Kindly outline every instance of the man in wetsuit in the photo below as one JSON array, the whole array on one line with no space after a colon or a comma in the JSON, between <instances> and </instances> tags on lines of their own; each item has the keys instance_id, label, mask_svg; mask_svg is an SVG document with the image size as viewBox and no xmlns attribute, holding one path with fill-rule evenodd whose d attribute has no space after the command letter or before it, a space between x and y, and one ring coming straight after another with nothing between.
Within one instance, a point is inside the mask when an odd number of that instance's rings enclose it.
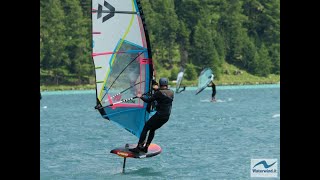
<instances>
[{"instance_id":1,"label":"man in wetsuit","mask_svg":"<svg viewBox=\"0 0 320 180\"><path fill-rule=\"evenodd\" d=\"M168 80L165 78L161 78L159 81L160 88L149 98L142 97L141 94L138 94L137 97L140 98L145 102L150 103L154 101L156 101L157 102L156 107L157 112L149 119L142 130L138 144L136 148L130 149L130 151L137 153L141 151L146 153L148 152L148 148L155 135L155 130L156 130L166 123L169 119L171 111L173 98L174 98L174 91L168 89ZM146 146L143 146L148 131L150 132L149 133L147 141L145 145Z\"/></svg>"},{"instance_id":2,"label":"man in wetsuit","mask_svg":"<svg viewBox=\"0 0 320 180\"><path fill-rule=\"evenodd\" d=\"M212 87L212 95L211 102L215 102L216 101L215 97L216 93L216 86L213 81L213 79L214 75L212 73L211 77L211 81L208 86L208 87Z\"/></svg>"}]
</instances>

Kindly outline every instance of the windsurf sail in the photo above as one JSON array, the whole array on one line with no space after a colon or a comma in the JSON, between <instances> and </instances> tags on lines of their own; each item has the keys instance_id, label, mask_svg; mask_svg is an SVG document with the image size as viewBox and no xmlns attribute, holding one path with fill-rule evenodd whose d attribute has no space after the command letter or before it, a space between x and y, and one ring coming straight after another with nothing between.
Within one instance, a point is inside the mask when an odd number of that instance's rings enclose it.
<instances>
[{"instance_id":1,"label":"windsurf sail","mask_svg":"<svg viewBox=\"0 0 320 180\"><path fill-rule=\"evenodd\" d=\"M141 132L145 123L149 118L149 114L151 107L140 99L135 97L137 93L146 94L151 93L151 82L153 78L153 68L150 44L142 7L139 0L92 0L92 56L95 68L96 88L96 108L104 118L110 120L139 138Z\"/></svg>"},{"instance_id":2,"label":"windsurf sail","mask_svg":"<svg viewBox=\"0 0 320 180\"><path fill-rule=\"evenodd\" d=\"M203 91L213 79L212 74L213 76L213 72L210 68L206 68L202 70L199 76L198 81L198 87L196 93L196 95Z\"/></svg>"},{"instance_id":3,"label":"windsurf sail","mask_svg":"<svg viewBox=\"0 0 320 180\"><path fill-rule=\"evenodd\" d=\"M177 81L176 86L176 93L177 93L181 92L179 91L181 87L182 79L183 81L184 70L185 69L181 68L179 74L178 72L176 83Z\"/></svg>"}]
</instances>

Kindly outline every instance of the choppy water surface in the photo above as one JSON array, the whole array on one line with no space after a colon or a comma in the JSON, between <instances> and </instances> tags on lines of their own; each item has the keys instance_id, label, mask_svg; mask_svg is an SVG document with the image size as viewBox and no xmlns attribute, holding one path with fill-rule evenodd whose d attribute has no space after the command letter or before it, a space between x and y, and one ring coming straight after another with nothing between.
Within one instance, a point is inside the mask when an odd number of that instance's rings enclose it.
<instances>
[{"instance_id":1,"label":"choppy water surface","mask_svg":"<svg viewBox=\"0 0 320 180\"><path fill-rule=\"evenodd\" d=\"M145 159L127 159L125 175L121 173L123 159L108 152L114 148L129 143L136 143L138 139L125 130L102 118L94 108L95 104L95 91L79 91L43 92L40 107L40 173L41 179L250 179L250 173L251 159L278 159L278 171L280 171L280 89L279 85L260 85L256 86L217 86L217 103L210 103L211 92L209 88L195 97L195 88L188 88L185 92L175 95L174 103L171 117L167 124L157 131L153 142L158 144L162 147L163 151L160 155Z\"/></svg>"}]
</instances>

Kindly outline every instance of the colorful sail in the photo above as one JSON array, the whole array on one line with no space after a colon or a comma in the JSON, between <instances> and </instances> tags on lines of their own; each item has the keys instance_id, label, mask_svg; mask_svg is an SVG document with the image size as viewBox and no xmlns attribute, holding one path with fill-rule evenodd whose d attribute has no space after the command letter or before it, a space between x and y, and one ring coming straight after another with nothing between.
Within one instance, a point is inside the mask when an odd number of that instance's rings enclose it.
<instances>
[{"instance_id":1,"label":"colorful sail","mask_svg":"<svg viewBox=\"0 0 320 180\"><path fill-rule=\"evenodd\" d=\"M212 74L213 76L213 71L209 68L204 68L206 69L202 70L199 76L198 81L198 87L196 93L196 95L203 91L213 79Z\"/></svg>"},{"instance_id":2,"label":"colorful sail","mask_svg":"<svg viewBox=\"0 0 320 180\"><path fill-rule=\"evenodd\" d=\"M176 86L176 93L178 93L181 87L182 79L183 81L184 70L185 69L181 68L179 74L178 72L176 83L177 81Z\"/></svg>"},{"instance_id":3,"label":"colorful sail","mask_svg":"<svg viewBox=\"0 0 320 180\"><path fill-rule=\"evenodd\" d=\"M146 29L143 11L139 0L92 0L92 55L95 68L96 82L96 96L97 104L96 108L104 118L108 119L138 137L139 137L145 123L149 118L150 107L140 99L135 97L137 93L145 94L151 92L151 82L153 78L153 69L150 45L149 40L148 33Z\"/></svg>"}]
</instances>

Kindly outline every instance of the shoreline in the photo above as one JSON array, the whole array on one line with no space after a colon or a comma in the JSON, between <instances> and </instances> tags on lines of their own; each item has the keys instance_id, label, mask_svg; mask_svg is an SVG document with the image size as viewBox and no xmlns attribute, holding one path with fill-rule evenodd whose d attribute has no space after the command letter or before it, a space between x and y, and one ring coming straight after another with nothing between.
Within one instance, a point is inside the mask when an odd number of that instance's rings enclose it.
<instances>
[{"instance_id":1,"label":"shoreline","mask_svg":"<svg viewBox=\"0 0 320 180\"><path fill-rule=\"evenodd\" d=\"M255 85L226 85L228 86L221 85L216 87L217 89L217 91L231 90L244 89L253 89L278 88L276 89L280 88L280 84L259 84ZM82 90L76 89L78 90L65 90L47 91L42 91L41 94L45 96L48 95L61 95L80 94L95 94L97 90L93 89ZM188 86L185 91L196 91L197 89L197 87L192 87ZM207 88L203 90L206 91L211 91L211 89ZM171 87L172 90L175 90L175 87Z\"/></svg>"},{"instance_id":2,"label":"shoreline","mask_svg":"<svg viewBox=\"0 0 320 180\"><path fill-rule=\"evenodd\" d=\"M252 85L273 84L280 84L280 74L269 74L269 75L265 77L261 77L250 74L249 73L245 71L241 71L241 73L239 74L233 74L235 73L227 74L223 74L218 78L220 79L215 79L214 81L217 86L226 86L247 85ZM71 85L40 85L40 91L55 91L76 90L95 90L96 86L95 83L93 84ZM188 80L184 79L182 83L182 86L191 87L197 87L198 85L198 79L192 80ZM229 70L227 71L234 72L240 70L232 65L225 64L225 65L224 69ZM175 79L169 79L169 84L172 88L176 86Z\"/></svg>"},{"instance_id":3,"label":"shoreline","mask_svg":"<svg viewBox=\"0 0 320 180\"><path fill-rule=\"evenodd\" d=\"M95 90L95 85L92 85L88 84L86 85L78 85L74 86L70 85L48 86L40 86L40 92L57 91L63 91L82 90ZM249 83L216 83L216 85L217 87L222 86L234 86L251 85L280 85L280 82L269 82L271 83L265 82L253 82ZM171 86L171 88L175 88L175 84L171 83L169 83L169 86ZM190 86L186 85L186 87L190 87L195 88L198 86Z\"/></svg>"}]
</instances>

